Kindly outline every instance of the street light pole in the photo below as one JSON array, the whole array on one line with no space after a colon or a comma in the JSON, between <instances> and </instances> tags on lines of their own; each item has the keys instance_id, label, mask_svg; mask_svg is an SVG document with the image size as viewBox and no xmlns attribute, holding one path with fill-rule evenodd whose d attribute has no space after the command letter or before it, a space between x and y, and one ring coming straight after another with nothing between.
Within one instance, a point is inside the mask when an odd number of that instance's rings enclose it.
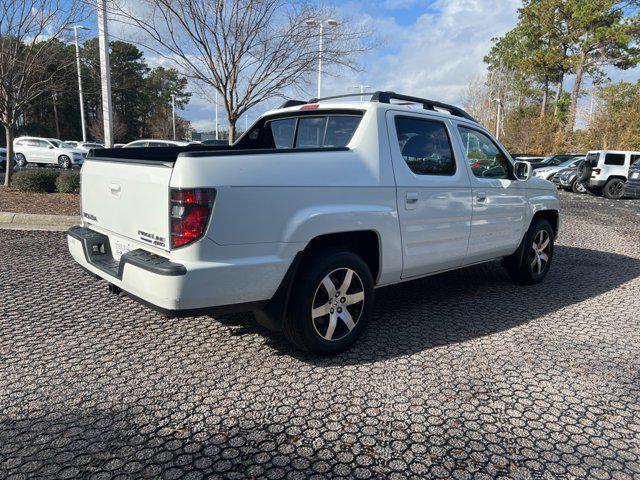
<instances>
[{"instance_id":1,"label":"street light pole","mask_svg":"<svg viewBox=\"0 0 640 480\"><path fill-rule=\"evenodd\" d=\"M111 92L110 66L109 63L109 46L107 22L106 0L97 0L98 29L100 61L101 81L101 89L103 113L104 133L104 143L107 148L113 147L112 103Z\"/></svg>"},{"instance_id":2,"label":"street light pole","mask_svg":"<svg viewBox=\"0 0 640 480\"><path fill-rule=\"evenodd\" d=\"M502 107L502 100L502 98L494 99L494 101L497 102L497 109L496 128L496 139L499 140L500 134L501 125Z\"/></svg>"},{"instance_id":3,"label":"street light pole","mask_svg":"<svg viewBox=\"0 0 640 480\"><path fill-rule=\"evenodd\" d=\"M219 138L219 132L218 111L218 92L216 89L215 94L215 139L218 140Z\"/></svg>"},{"instance_id":4,"label":"street light pole","mask_svg":"<svg viewBox=\"0 0 640 480\"><path fill-rule=\"evenodd\" d=\"M358 85L354 85L353 88L359 89L361 94L360 99L361 103L363 100L363 94L366 88L371 88L371 86L363 84L356 84Z\"/></svg>"},{"instance_id":5,"label":"street light pole","mask_svg":"<svg viewBox=\"0 0 640 480\"><path fill-rule=\"evenodd\" d=\"M305 22L309 26L319 26L319 42L318 65L317 95L317 98L321 98L322 84L322 61L323 53L324 45L323 47L324 26L325 22L328 26L334 26L339 25L337 21L333 19L328 19L318 20L310 19Z\"/></svg>"},{"instance_id":6,"label":"street light pole","mask_svg":"<svg viewBox=\"0 0 640 480\"><path fill-rule=\"evenodd\" d=\"M173 136L173 140L176 140L176 128L175 109L175 95L171 93L172 105L172 116Z\"/></svg>"},{"instance_id":7,"label":"street light pole","mask_svg":"<svg viewBox=\"0 0 640 480\"><path fill-rule=\"evenodd\" d=\"M80 25L75 25L71 27L66 28L74 31L74 39L76 54L76 59L78 79L79 95L79 100L81 120L82 139L85 143L87 140L83 96L83 93L81 71L81 66L79 45L78 38L78 29L85 30L89 30L88 28Z\"/></svg>"}]
</instances>

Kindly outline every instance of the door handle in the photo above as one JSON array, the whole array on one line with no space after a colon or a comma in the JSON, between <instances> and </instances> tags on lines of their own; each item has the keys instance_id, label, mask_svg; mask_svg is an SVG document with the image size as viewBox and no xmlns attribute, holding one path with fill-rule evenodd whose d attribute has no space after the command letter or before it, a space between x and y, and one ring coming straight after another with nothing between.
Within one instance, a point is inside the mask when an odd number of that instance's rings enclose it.
<instances>
[{"instance_id":1,"label":"door handle","mask_svg":"<svg viewBox=\"0 0 640 480\"><path fill-rule=\"evenodd\" d=\"M110 184L109 185L109 189L113 192L119 192L121 188L121 186L117 184L113 183L112 183Z\"/></svg>"},{"instance_id":2,"label":"door handle","mask_svg":"<svg viewBox=\"0 0 640 480\"><path fill-rule=\"evenodd\" d=\"M407 192L406 195L406 203L409 204L415 204L418 202L419 196L417 192Z\"/></svg>"},{"instance_id":3,"label":"door handle","mask_svg":"<svg viewBox=\"0 0 640 480\"><path fill-rule=\"evenodd\" d=\"M486 192L482 191L478 191L476 195L476 198L478 202L482 202L482 203L486 202L487 198L487 196Z\"/></svg>"},{"instance_id":4,"label":"door handle","mask_svg":"<svg viewBox=\"0 0 640 480\"><path fill-rule=\"evenodd\" d=\"M405 195L405 207L407 210L411 210L416 208L418 204L419 196L418 192L407 192Z\"/></svg>"}]
</instances>

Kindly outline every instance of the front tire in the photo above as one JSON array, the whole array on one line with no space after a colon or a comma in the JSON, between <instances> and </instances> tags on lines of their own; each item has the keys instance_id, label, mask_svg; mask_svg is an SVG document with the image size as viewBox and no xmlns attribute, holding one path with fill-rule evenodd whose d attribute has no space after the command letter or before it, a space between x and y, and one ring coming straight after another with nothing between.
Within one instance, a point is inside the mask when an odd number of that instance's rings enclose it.
<instances>
[{"instance_id":1,"label":"front tire","mask_svg":"<svg viewBox=\"0 0 640 480\"><path fill-rule=\"evenodd\" d=\"M530 285L542 282L549 270L553 256L554 248L554 232L550 223L544 219L540 218L533 221L523 241L523 251L518 264L512 264L507 267L508 272L512 279L520 284Z\"/></svg>"},{"instance_id":2,"label":"front tire","mask_svg":"<svg viewBox=\"0 0 640 480\"><path fill-rule=\"evenodd\" d=\"M603 195L608 199L619 199L623 197L625 187L625 183L622 179L616 178L608 180L603 189Z\"/></svg>"},{"instance_id":3,"label":"front tire","mask_svg":"<svg viewBox=\"0 0 640 480\"><path fill-rule=\"evenodd\" d=\"M323 254L315 255L303 263L294 283L289 310L283 322L283 333L288 340L300 349L321 355L333 355L348 349L357 339L364 329L372 313L374 298L373 278L368 267L361 257L349 251L331 251Z\"/></svg>"},{"instance_id":4,"label":"front tire","mask_svg":"<svg viewBox=\"0 0 640 480\"><path fill-rule=\"evenodd\" d=\"M27 161L25 156L21 153L17 153L15 156L15 162L18 167L22 168L26 167L28 162Z\"/></svg>"},{"instance_id":5,"label":"front tire","mask_svg":"<svg viewBox=\"0 0 640 480\"><path fill-rule=\"evenodd\" d=\"M571 192L576 193L582 194L587 192L587 190L584 184L585 183L580 182L576 180L572 183L571 188Z\"/></svg>"}]
</instances>

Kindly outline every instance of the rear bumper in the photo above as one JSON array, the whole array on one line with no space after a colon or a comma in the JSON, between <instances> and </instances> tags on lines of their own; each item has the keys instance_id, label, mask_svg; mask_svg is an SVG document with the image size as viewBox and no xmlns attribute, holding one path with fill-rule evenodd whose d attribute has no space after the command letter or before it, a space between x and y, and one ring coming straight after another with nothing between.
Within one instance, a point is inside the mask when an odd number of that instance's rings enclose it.
<instances>
[{"instance_id":1,"label":"rear bumper","mask_svg":"<svg viewBox=\"0 0 640 480\"><path fill-rule=\"evenodd\" d=\"M261 269L263 279L266 275L263 267L254 264L250 274L247 269L228 263L191 262L184 264L174 262L141 249L136 249L122 255L119 261L113 258L108 236L87 228L77 226L70 229L67 236L69 250L73 258L87 271L111 283L139 302L168 316L185 316L257 310L265 306L274 293L287 270L287 264L283 261L278 267L282 269L281 275L273 275L272 289L269 294L262 293L267 289L258 281L252 282L251 277L260 278L256 270ZM257 286L262 286L262 291L257 291ZM244 289L238 288L243 284Z\"/></svg>"},{"instance_id":2,"label":"rear bumper","mask_svg":"<svg viewBox=\"0 0 640 480\"><path fill-rule=\"evenodd\" d=\"M601 188L606 184L606 181L604 180L600 180L590 179L588 183L588 184L590 187Z\"/></svg>"}]
</instances>

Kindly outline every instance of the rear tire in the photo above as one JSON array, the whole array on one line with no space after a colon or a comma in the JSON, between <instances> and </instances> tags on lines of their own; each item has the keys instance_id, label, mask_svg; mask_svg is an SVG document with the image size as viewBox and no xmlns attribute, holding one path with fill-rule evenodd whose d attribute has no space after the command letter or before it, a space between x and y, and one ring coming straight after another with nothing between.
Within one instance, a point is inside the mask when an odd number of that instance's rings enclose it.
<instances>
[{"instance_id":1,"label":"rear tire","mask_svg":"<svg viewBox=\"0 0 640 480\"><path fill-rule=\"evenodd\" d=\"M616 178L608 180L603 189L603 195L608 199L619 199L623 197L625 187L625 183L622 179Z\"/></svg>"},{"instance_id":2,"label":"rear tire","mask_svg":"<svg viewBox=\"0 0 640 480\"><path fill-rule=\"evenodd\" d=\"M68 169L71 168L72 163L70 158L66 155L61 155L58 160L58 163L60 167L64 169Z\"/></svg>"},{"instance_id":3,"label":"rear tire","mask_svg":"<svg viewBox=\"0 0 640 480\"><path fill-rule=\"evenodd\" d=\"M546 219L538 218L533 221L524 238L522 247L523 251L521 257L518 262L513 262L513 258L511 262L506 262L508 273L513 280L524 285L530 285L542 282L549 270L553 256L554 248L554 233L551 225Z\"/></svg>"},{"instance_id":4,"label":"rear tire","mask_svg":"<svg viewBox=\"0 0 640 480\"><path fill-rule=\"evenodd\" d=\"M17 153L15 156L15 162L18 167L22 168L26 167L28 162L27 161L25 156L21 153Z\"/></svg>"},{"instance_id":5,"label":"rear tire","mask_svg":"<svg viewBox=\"0 0 640 480\"><path fill-rule=\"evenodd\" d=\"M290 342L300 349L320 355L333 355L348 349L357 339L364 329L371 315L374 301L374 292L372 275L368 267L361 257L349 251L334 250L315 255L302 264L294 282L288 311L283 321L283 333Z\"/></svg>"}]
</instances>

